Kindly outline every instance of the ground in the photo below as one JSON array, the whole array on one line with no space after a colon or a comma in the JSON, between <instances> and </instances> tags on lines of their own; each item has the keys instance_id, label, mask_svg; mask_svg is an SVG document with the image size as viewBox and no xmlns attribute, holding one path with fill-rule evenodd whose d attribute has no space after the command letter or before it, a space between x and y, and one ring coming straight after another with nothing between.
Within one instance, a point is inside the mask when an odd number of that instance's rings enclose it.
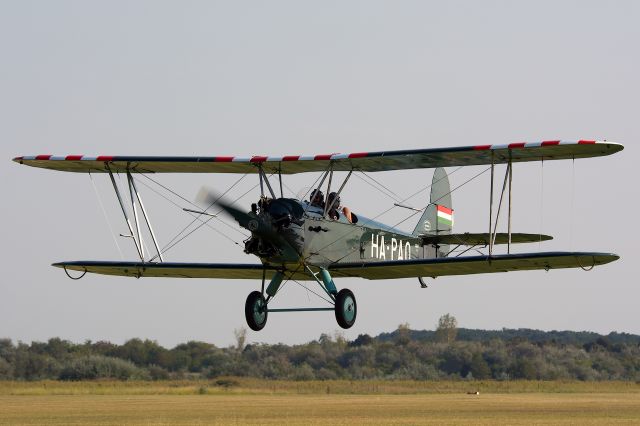
<instances>
[{"instance_id":1,"label":"ground","mask_svg":"<svg viewBox=\"0 0 640 426\"><path fill-rule=\"evenodd\" d=\"M267 382L229 380L225 382L136 384L115 382L59 384L55 382L21 383L10 382L0 383L0 424L24 425L47 424L279 424L360 424L364 423L409 424L633 424L640 423L640 385L632 383L603 383L598 393L598 384L586 384L546 382L526 382L509 386L494 382L483 382L485 386L476 386L463 382L390 382L309 382ZM477 395L463 389L487 388Z\"/></svg>"}]
</instances>

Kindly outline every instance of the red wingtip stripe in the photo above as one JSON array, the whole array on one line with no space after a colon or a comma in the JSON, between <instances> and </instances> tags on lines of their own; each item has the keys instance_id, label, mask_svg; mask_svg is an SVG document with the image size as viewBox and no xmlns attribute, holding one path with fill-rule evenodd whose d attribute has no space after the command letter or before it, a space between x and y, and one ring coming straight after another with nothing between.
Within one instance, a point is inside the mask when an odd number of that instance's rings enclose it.
<instances>
[{"instance_id":1,"label":"red wingtip stripe","mask_svg":"<svg viewBox=\"0 0 640 426\"><path fill-rule=\"evenodd\" d=\"M267 161L268 156L253 156L250 160L251 163L259 163Z\"/></svg>"},{"instance_id":2,"label":"red wingtip stripe","mask_svg":"<svg viewBox=\"0 0 640 426\"><path fill-rule=\"evenodd\" d=\"M114 156L107 156L101 155L103 156L97 156L96 161L100 161L107 162L113 161Z\"/></svg>"},{"instance_id":3,"label":"red wingtip stripe","mask_svg":"<svg viewBox=\"0 0 640 426\"><path fill-rule=\"evenodd\" d=\"M348 158L361 158L369 156L367 152L360 152L358 153L352 153L348 155Z\"/></svg>"},{"instance_id":4,"label":"red wingtip stripe","mask_svg":"<svg viewBox=\"0 0 640 426\"><path fill-rule=\"evenodd\" d=\"M314 160L330 160L332 156L332 154L322 154L320 155L316 155L314 156Z\"/></svg>"},{"instance_id":5,"label":"red wingtip stripe","mask_svg":"<svg viewBox=\"0 0 640 426\"><path fill-rule=\"evenodd\" d=\"M214 162L232 162L234 158L233 156L218 156L220 157L215 157Z\"/></svg>"},{"instance_id":6,"label":"red wingtip stripe","mask_svg":"<svg viewBox=\"0 0 640 426\"><path fill-rule=\"evenodd\" d=\"M37 160L48 160L53 156L51 155L38 155L34 158Z\"/></svg>"},{"instance_id":7,"label":"red wingtip stripe","mask_svg":"<svg viewBox=\"0 0 640 426\"><path fill-rule=\"evenodd\" d=\"M472 148L475 150L487 150L491 149L491 145L477 145Z\"/></svg>"},{"instance_id":8,"label":"red wingtip stripe","mask_svg":"<svg viewBox=\"0 0 640 426\"><path fill-rule=\"evenodd\" d=\"M594 144L597 142L594 140L582 140L578 141L578 144Z\"/></svg>"},{"instance_id":9,"label":"red wingtip stripe","mask_svg":"<svg viewBox=\"0 0 640 426\"><path fill-rule=\"evenodd\" d=\"M14 163L15 162L19 162L23 160L23 156L19 156L21 157L17 157L13 158Z\"/></svg>"},{"instance_id":10,"label":"red wingtip stripe","mask_svg":"<svg viewBox=\"0 0 640 426\"><path fill-rule=\"evenodd\" d=\"M300 157L301 156L294 156L288 155L290 156L284 156L282 159L282 161L298 161Z\"/></svg>"},{"instance_id":11,"label":"red wingtip stripe","mask_svg":"<svg viewBox=\"0 0 640 426\"><path fill-rule=\"evenodd\" d=\"M560 143L560 141L558 140L551 140L549 141L543 141L541 144L541 146L548 146L559 145Z\"/></svg>"},{"instance_id":12,"label":"red wingtip stripe","mask_svg":"<svg viewBox=\"0 0 640 426\"><path fill-rule=\"evenodd\" d=\"M80 155L67 155L65 158L66 161L79 161L84 156Z\"/></svg>"},{"instance_id":13,"label":"red wingtip stripe","mask_svg":"<svg viewBox=\"0 0 640 426\"><path fill-rule=\"evenodd\" d=\"M525 142L519 142L515 143L511 143L508 145L508 149L520 148L524 148L525 146Z\"/></svg>"}]
</instances>

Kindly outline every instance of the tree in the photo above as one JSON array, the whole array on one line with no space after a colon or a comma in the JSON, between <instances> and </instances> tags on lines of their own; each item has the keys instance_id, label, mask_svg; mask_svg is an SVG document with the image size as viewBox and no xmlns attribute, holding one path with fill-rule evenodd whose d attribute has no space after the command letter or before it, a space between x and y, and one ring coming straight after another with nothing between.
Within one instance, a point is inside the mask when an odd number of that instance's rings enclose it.
<instances>
[{"instance_id":1,"label":"tree","mask_svg":"<svg viewBox=\"0 0 640 426\"><path fill-rule=\"evenodd\" d=\"M491 371L487 363L484 359L481 353L475 352L473 356L470 368L470 372L475 379L488 379L491 375Z\"/></svg>"},{"instance_id":2,"label":"tree","mask_svg":"<svg viewBox=\"0 0 640 426\"><path fill-rule=\"evenodd\" d=\"M396 339L395 340L397 344L402 345L406 345L411 341L410 336L410 327L408 323L403 323L398 326L397 331Z\"/></svg>"},{"instance_id":3,"label":"tree","mask_svg":"<svg viewBox=\"0 0 640 426\"><path fill-rule=\"evenodd\" d=\"M457 333L457 321L455 317L447 313L439 318L437 327L435 337L438 342L443 342L449 344L455 340Z\"/></svg>"},{"instance_id":4,"label":"tree","mask_svg":"<svg viewBox=\"0 0 640 426\"><path fill-rule=\"evenodd\" d=\"M350 342L349 346L356 346L354 347L360 346L364 346L372 344L374 340L370 335L366 334L361 334L357 336L357 337L354 341Z\"/></svg>"},{"instance_id":5,"label":"tree","mask_svg":"<svg viewBox=\"0 0 640 426\"><path fill-rule=\"evenodd\" d=\"M236 341L236 349L238 352L242 352L244 350L246 342L247 329L245 327L241 327L237 329L234 329L234 333Z\"/></svg>"},{"instance_id":6,"label":"tree","mask_svg":"<svg viewBox=\"0 0 640 426\"><path fill-rule=\"evenodd\" d=\"M536 368L530 360L521 358L516 360L513 364L510 369L511 374L514 378L518 379L535 380L537 377L537 373Z\"/></svg>"}]
</instances>

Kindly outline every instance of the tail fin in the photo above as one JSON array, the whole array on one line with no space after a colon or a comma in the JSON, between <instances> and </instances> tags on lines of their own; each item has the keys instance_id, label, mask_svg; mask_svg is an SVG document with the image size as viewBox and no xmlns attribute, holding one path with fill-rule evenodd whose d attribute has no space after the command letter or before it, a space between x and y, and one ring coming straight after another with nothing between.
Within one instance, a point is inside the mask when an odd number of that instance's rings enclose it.
<instances>
[{"instance_id":1,"label":"tail fin","mask_svg":"<svg viewBox=\"0 0 640 426\"><path fill-rule=\"evenodd\" d=\"M413 232L415 236L427 234L436 235L450 234L453 228L453 216L452 201L449 180L446 171L442 168L437 168L434 172L431 189L430 202L423 213Z\"/></svg>"}]
</instances>

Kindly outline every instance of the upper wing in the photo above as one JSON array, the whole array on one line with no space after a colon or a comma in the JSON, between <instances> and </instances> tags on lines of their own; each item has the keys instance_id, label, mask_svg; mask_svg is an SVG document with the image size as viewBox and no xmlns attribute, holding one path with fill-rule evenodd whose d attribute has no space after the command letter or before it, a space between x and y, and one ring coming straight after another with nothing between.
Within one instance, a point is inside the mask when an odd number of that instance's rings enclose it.
<instances>
[{"instance_id":1,"label":"upper wing","mask_svg":"<svg viewBox=\"0 0 640 426\"><path fill-rule=\"evenodd\" d=\"M279 172L283 174L291 174L326 170L331 161L334 171L360 170L367 172L387 171L391 170L456 166L464 166L507 163L510 159L515 162L584 158L609 155L622 150L623 146L615 143L600 141L562 141L556 140L530 143L521 142L504 145L481 145L460 147L353 153L347 154L331 154L306 156L296 155L275 157L271 156L236 157L230 156L181 157L139 156L95 156L73 155L62 156L44 155L15 157L13 161L35 167L72 172L107 172L109 169L114 172L128 171L140 173L257 173L256 165L261 164L266 172Z\"/></svg>"},{"instance_id":2,"label":"upper wing","mask_svg":"<svg viewBox=\"0 0 640 426\"><path fill-rule=\"evenodd\" d=\"M126 276L139 278L144 277L200 278L249 279L262 279L263 269L267 279L271 279L276 271L275 269L258 264L227 264L195 263L178 263L174 262L154 263L111 261L71 261L55 263L51 266L63 268L67 271L74 271L94 273L107 275ZM299 280L307 280L311 277L298 270L292 278Z\"/></svg>"},{"instance_id":3,"label":"upper wing","mask_svg":"<svg viewBox=\"0 0 640 426\"><path fill-rule=\"evenodd\" d=\"M335 264L329 269L334 277L360 277L368 279L388 279L418 277L433 277L453 275L462 275L526 270L573 268L581 267L585 269L604 264L617 260L619 255L603 253L556 252L496 255L490 257L485 256L451 257L429 259L421 259L367 263L355 263Z\"/></svg>"}]
</instances>

